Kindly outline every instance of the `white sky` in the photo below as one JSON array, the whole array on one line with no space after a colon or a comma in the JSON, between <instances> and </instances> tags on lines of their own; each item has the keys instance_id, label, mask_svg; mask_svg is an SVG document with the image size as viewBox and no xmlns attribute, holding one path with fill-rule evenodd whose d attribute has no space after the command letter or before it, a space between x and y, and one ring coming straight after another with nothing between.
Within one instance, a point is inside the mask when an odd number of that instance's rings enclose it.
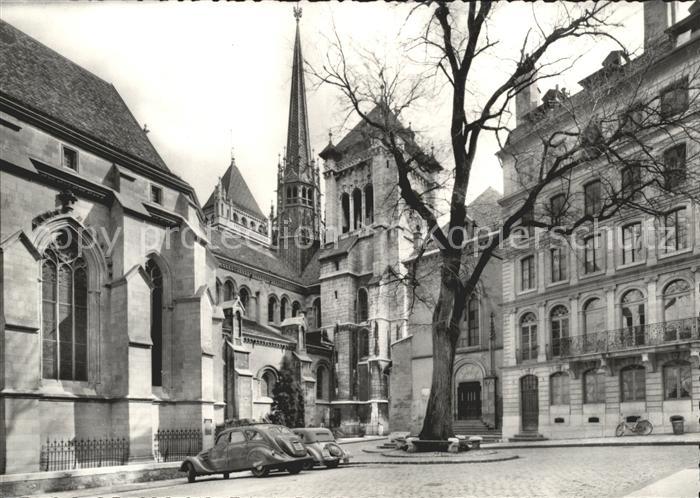
<instances>
[{"instance_id":1,"label":"white sky","mask_svg":"<svg viewBox=\"0 0 700 498\"><path fill-rule=\"evenodd\" d=\"M3 0L0 6L0 17L107 81L113 83L141 124L147 123L153 143L172 171L193 185L203 204L228 164L233 144L237 163L265 214L275 196L277 158L286 142L290 74L295 24L291 4L272 2L256 3L62 3L40 4L14 3ZM394 49L411 5L354 2L303 4L301 32L304 57L316 66L324 58L334 22L344 42L352 47ZM492 24L492 38L501 40L493 56L480 66L479 85L500 82L499 68L521 40L533 13L532 4L500 3ZM307 74L307 94L312 147L318 152L327 144L329 127L338 141L342 122L337 92L327 87L316 88ZM439 145L448 142L450 92L446 89L431 101L425 103L412 119L413 128L424 131L430 141ZM501 171L494 154L498 148L495 140L487 139L481 144L468 198L473 198L490 185L502 192ZM585 56L567 77L550 83L576 90L575 82L596 70L613 45L582 41L579 47L561 47L562 53L585 52ZM640 47L642 32L641 4L619 4L616 16L626 24L620 35L632 49ZM422 24L417 16L401 33L414 32ZM547 4L538 3L537 17L549 15Z\"/></svg>"}]
</instances>

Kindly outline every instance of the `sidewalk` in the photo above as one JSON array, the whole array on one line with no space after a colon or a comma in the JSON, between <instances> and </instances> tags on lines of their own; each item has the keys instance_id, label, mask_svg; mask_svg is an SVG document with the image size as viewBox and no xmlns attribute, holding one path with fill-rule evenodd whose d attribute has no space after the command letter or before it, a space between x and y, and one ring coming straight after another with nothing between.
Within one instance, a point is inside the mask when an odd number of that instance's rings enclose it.
<instances>
[{"instance_id":1,"label":"sidewalk","mask_svg":"<svg viewBox=\"0 0 700 498\"><path fill-rule=\"evenodd\" d=\"M129 483L135 483L130 486L142 486L146 482L170 480L174 478L179 479L184 475L178 471L181 461L165 463L147 462L122 466L93 468L69 470L0 475L0 496L22 496L40 493L55 492L65 490L77 490L83 488L87 489ZM368 443L379 444L378 441L387 439L387 436L367 436L362 438L341 438L337 442L342 445L350 445L351 453L355 454L359 451L351 448L357 443Z\"/></svg>"},{"instance_id":2,"label":"sidewalk","mask_svg":"<svg viewBox=\"0 0 700 498\"><path fill-rule=\"evenodd\" d=\"M559 439L540 441L524 442L520 441L516 442L488 443L481 444L483 448L498 449L518 449L572 447L609 446L633 446L676 445L700 445L700 433L687 433L681 435L665 434L642 436L633 436L575 439Z\"/></svg>"},{"instance_id":3,"label":"sidewalk","mask_svg":"<svg viewBox=\"0 0 700 498\"><path fill-rule=\"evenodd\" d=\"M674 498L679 497L681 498L698 496L700 488L700 477L698 469L684 469L628 495L628 497L655 497Z\"/></svg>"}]
</instances>

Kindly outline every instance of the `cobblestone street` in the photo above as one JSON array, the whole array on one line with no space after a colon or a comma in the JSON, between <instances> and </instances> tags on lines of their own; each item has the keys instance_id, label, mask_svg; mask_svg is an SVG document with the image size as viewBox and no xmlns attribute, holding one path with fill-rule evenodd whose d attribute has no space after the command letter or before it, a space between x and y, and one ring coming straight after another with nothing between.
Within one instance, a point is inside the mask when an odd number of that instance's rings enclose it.
<instances>
[{"instance_id":1,"label":"cobblestone street","mask_svg":"<svg viewBox=\"0 0 700 498\"><path fill-rule=\"evenodd\" d=\"M360 464L333 470L317 470L304 472L296 476L281 473L262 479L253 478L248 472L232 475L228 481L219 477L201 478L194 484L187 484L184 479L146 484L126 490L107 488L62 493L53 496L238 496L369 497L400 496L579 496L591 497L608 496L624 496L682 469L697 467L698 449L694 446L654 446L650 447L604 447L501 450L504 455L519 454L519 459L494 463L428 465ZM350 445L358 463L367 457L361 451L361 445ZM362 446L370 447L371 442Z\"/></svg>"}]
</instances>

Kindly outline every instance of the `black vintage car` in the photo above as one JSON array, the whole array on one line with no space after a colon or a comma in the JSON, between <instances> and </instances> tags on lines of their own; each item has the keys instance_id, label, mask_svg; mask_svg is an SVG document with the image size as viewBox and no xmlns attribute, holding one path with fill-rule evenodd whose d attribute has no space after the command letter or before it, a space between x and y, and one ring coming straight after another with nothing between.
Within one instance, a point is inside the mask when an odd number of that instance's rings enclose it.
<instances>
[{"instance_id":1,"label":"black vintage car","mask_svg":"<svg viewBox=\"0 0 700 498\"><path fill-rule=\"evenodd\" d=\"M313 457L313 462L308 464L306 468L311 468L314 464L323 465L329 468L336 468L341 462L348 463L351 454L338 445L332 432L326 428L296 428L292 431L299 436L306 447L309 455Z\"/></svg>"},{"instance_id":2,"label":"black vintage car","mask_svg":"<svg viewBox=\"0 0 700 498\"><path fill-rule=\"evenodd\" d=\"M187 473L188 482L193 482L198 475L223 474L224 478L228 478L230 472L249 470L257 477L264 477L272 470L285 470L294 475L314 461L298 437L287 427L269 424L261 424L227 429L219 434L213 447L185 459L179 470Z\"/></svg>"}]
</instances>

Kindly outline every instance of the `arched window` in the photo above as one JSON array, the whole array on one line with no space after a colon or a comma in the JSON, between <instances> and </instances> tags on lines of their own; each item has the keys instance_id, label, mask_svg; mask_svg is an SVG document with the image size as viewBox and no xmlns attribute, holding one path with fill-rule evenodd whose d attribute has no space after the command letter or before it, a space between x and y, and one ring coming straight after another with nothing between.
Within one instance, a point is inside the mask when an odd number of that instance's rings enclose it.
<instances>
[{"instance_id":1,"label":"arched window","mask_svg":"<svg viewBox=\"0 0 700 498\"><path fill-rule=\"evenodd\" d=\"M288 299L284 296L281 301L280 310L280 322L282 322L287 318Z\"/></svg>"},{"instance_id":2,"label":"arched window","mask_svg":"<svg viewBox=\"0 0 700 498\"><path fill-rule=\"evenodd\" d=\"M678 279L672 281L664 288L663 299L664 339L667 341L682 339L689 339L692 334L692 320L687 320L693 316L693 307L691 297L691 286L684 280Z\"/></svg>"},{"instance_id":3,"label":"arched window","mask_svg":"<svg viewBox=\"0 0 700 498\"><path fill-rule=\"evenodd\" d=\"M277 378L275 374L270 370L266 370L262 375L260 381L260 393L261 397L273 398L273 393Z\"/></svg>"},{"instance_id":4,"label":"arched window","mask_svg":"<svg viewBox=\"0 0 700 498\"><path fill-rule=\"evenodd\" d=\"M287 200L290 201L292 197L292 192L291 187L288 186L286 190L286 192Z\"/></svg>"},{"instance_id":5,"label":"arched window","mask_svg":"<svg viewBox=\"0 0 700 498\"><path fill-rule=\"evenodd\" d=\"M605 330L605 326L602 302L597 298L592 298L586 302L583 308L583 335L591 335Z\"/></svg>"},{"instance_id":6,"label":"arched window","mask_svg":"<svg viewBox=\"0 0 700 498\"><path fill-rule=\"evenodd\" d=\"M78 248L78 235L72 231L60 231L55 241L50 244L43 254L42 281L42 377L47 379L87 381L88 267Z\"/></svg>"},{"instance_id":7,"label":"arched window","mask_svg":"<svg viewBox=\"0 0 700 498\"><path fill-rule=\"evenodd\" d=\"M550 376L550 404L555 405L569 405L569 374L562 372L557 372Z\"/></svg>"},{"instance_id":8,"label":"arched window","mask_svg":"<svg viewBox=\"0 0 700 498\"><path fill-rule=\"evenodd\" d=\"M248 313L249 295L249 291L245 288L241 288L239 292L239 298L242 305L245 309L246 314Z\"/></svg>"},{"instance_id":9,"label":"arched window","mask_svg":"<svg viewBox=\"0 0 700 498\"><path fill-rule=\"evenodd\" d=\"M329 394L328 384L329 386L329 379L328 372L325 366L321 365L317 367L316 378L316 400L329 400L328 392Z\"/></svg>"},{"instance_id":10,"label":"arched window","mask_svg":"<svg viewBox=\"0 0 700 498\"><path fill-rule=\"evenodd\" d=\"M368 321L368 295L366 289L362 288L358 290L357 301L357 323L362 323Z\"/></svg>"},{"instance_id":11,"label":"arched window","mask_svg":"<svg viewBox=\"0 0 700 498\"><path fill-rule=\"evenodd\" d=\"M277 310L277 300L276 296L272 295L268 299L268 323L273 324L276 322Z\"/></svg>"},{"instance_id":12,"label":"arched window","mask_svg":"<svg viewBox=\"0 0 700 498\"><path fill-rule=\"evenodd\" d=\"M307 191L307 202L309 205L313 205L313 190L312 188L308 188Z\"/></svg>"},{"instance_id":13,"label":"arched window","mask_svg":"<svg viewBox=\"0 0 700 498\"><path fill-rule=\"evenodd\" d=\"M352 194L353 200L353 229L358 229L362 227L362 194L359 188L354 189Z\"/></svg>"},{"instance_id":14,"label":"arched window","mask_svg":"<svg viewBox=\"0 0 700 498\"><path fill-rule=\"evenodd\" d=\"M584 403L605 403L605 374L592 369L585 372L583 378Z\"/></svg>"},{"instance_id":15,"label":"arched window","mask_svg":"<svg viewBox=\"0 0 700 498\"><path fill-rule=\"evenodd\" d=\"M520 322L521 336L521 360L533 360L537 359L537 320L534 313L529 312L522 317Z\"/></svg>"},{"instance_id":16,"label":"arched window","mask_svg":"<svg viewBox=\"0 0 700 498\"><path fill-rule=\"evenodd\" d=\"M151 337L152 343L151 354L152 386L162 386L162 376L163 334L162 318L163 302L163 275L161 270L155 260L151 258L146 262L146 270L151 280L152 289L151 290Z\"/></svg>"},{"instance_id":17,"label":"arched window","mask_svg":"<svg viewBox=\"0 0 700 498\"><path fill-rule=\"evenodd\" d=\"M369 356L370 352L370 332L367 328L362 328L359 333L359 356L361 359Z\"/></svg>"},{"instance_id":18,"label":"arched window","mask_svg":"<svg viewBox=\"0 0 700 498\"><path fill-rule=\"evenodd\" d=\"M316 298L313 303L314 326L316 328L320 328L321 326L321 300L320 298Z\"/></svg>"},{"instance_id":19,"label":"arched window","mask_svg":"<svg viewBox=\"0 0 700 498\"><path fill-rule=\"evenodd\" d=\"M663 367L664 389L664 399L670 400L677 399L689 399L691 396L691 367L689 363L684 361L676 361L668 363Z\"/></svg>"},{"instance_id":20,"label":"arched window","mask_svg":"<svg viewBox=\"0 0 700 498\"><path fill-rule=\"evenodd\" d=\"M255 224L252 220L250 223L250 228L253 230L255 230Z\"/></svg>"},{"instance_id":21,"label":"arched window","mask_svg":"<svg viewBox=\"0 0 700 498\"><path fill-rule=\"evenodd\" d=\"M632 365L622 369L620 373L621 401L645 401L645 370L643 366L637 365Z\"/></svg>"},{"instance_id":22,"label":"arched window","mask_svg":"<svg viewBox=\"0 0 700 498\"><path fill-rule=\"evenodd\" d=\"M562 352L566 352L567 340L569 333L569 313L566 307L559 305L553 308L551 312L550 317L552 355L556 357L560 356Z\"/></svg>"},{"instance_id":23,"label":"arched window","mask_svg":"<svg viewBox=\"0 0 700 498\"><path fill-rule=\"evenodd\" d=\"M628 290L622 297L621 302L621 308L622 326L625 330L621 331L622 337L620 338L623 345L630 346L640 345L645 343L644 331L645 319L645 300L643 294L637 289Z\"/></svg>"},{"instance_id":24,"label":"arched window","mask_svg":"<svg viewBox=\"0 0 700 498\"><path fill-rule=\"evenodd\" d=\"M245 227L247 224L247 219L245 217L241 217L241 224Z\"/></svg>"},{"instance_id":25,"label":"arched window","mask_svg":"<svg viewBox=\"0 0 700 498\"><path fill-rule=\"evenodd\" d=\"M294 301L292 305L292 317L296 317L300 312L301 308L300 303L296 301Z\"/></svg>"},{"instance_id":26,"label":"arched window","mask_svg":"<svg viewBox=\"0 0 700 498\"><path fill-rule=\"evenodd\" d=\"M233 221L237 223L239 222L239 218L237 214L235 212L233 215Z\"/></svg>"},{"instance_id":27,"label":"arched window","mask_svg":"<svg viewBox=\"0 0 700 498\"><path fill-rule=\"evenodd\" d=\"M466 337L462 341L462 346L465 347L475 346L479 344L479 301L477 295L472 295L468 302L464 318L467 326Z\"/></svg>"},{"instance_id":28,"label":"arched window","mask_svg":"<svg viewBox=\"0 0 700 498\"><path fill-rule=\"evenodd\" d=\"M350 199L349 194L343 193L341 197L342 222L342 233L347 233L350 229Z\"/></svg>"},{"instance_id":29,"label":"arched window","mask_svg":"<svg viewBox=\"0 0 700 498\"><path fill-rule=\"evenodd\" d=\"M293 188L293 198L296 203L297 201L299 196L298 193L298 188L299 187L295 186Z\"/></svg>"},{"instance_id":30,"label":"arched window","mask_svg":"<svg viewBox=\"0 0 700 498\"><path fill-rule=\"evenodd\" d=\"M224 283L223 296L224 301L229 301L234 299L235 297L235 284L232 280L228 280Z\"/></svg>"},{"instance_id":31,"label":"arched window","mask_svg":"<svg viewBox=\"0 0 700 498\"><path fill-rule=\"evenodd\" d=\"M374 221L374 207L373 188L372 184L368 184L364 189L365 201L365 223L370 226Z\"/></svg>"}]
</instances>

